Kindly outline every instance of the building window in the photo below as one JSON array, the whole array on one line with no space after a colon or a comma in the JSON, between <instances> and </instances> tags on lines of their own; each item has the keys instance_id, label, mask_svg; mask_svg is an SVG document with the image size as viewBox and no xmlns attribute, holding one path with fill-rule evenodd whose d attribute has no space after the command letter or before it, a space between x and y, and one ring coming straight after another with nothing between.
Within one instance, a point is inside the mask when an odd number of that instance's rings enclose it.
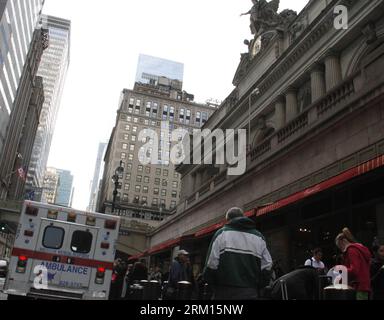
<instances>
[{"instance_id":1,"label":"building window","mask_svg":"<svg viewBox=\"0 0 384 320\"><path fill-rule=\"evenodd\" d=\"M178 179L179 177L179 175L176 171L174 174L174 178Z\"/></svg>"},{"instance_id":2,"label":"building window","mask_svg":"<svg viewBox=\"0 0 384 320\"><path fill-rule=\"evenodd\" d=\"M143 192L144 194L148 194L149 189L148 186L144 186L143 188Z\"/></svg>"},{"instance_id":3,"label":"building window","mask_svg":"<svg viewBox=\"0 0 384 320\"><path fill-rule=\"evenodd\" d=\"M128 148L128 144L124 143L123 142L122 148L123 150L127 150Z\"/></svg>"},{"instance_id":4,"label":"building window","mask_svg":"<svg viewBox=\"0 0 384 320\"><path fill-rule=\"evenodd\" d=\"M151 168L150 167L146 167L145 169L145 173L148 174L152 173L151 172Z\"/></svg>"},{"instance_id":5,"label":"building window","mask_svg":"<svg viewBox=\"0 0 384 320\"><path fill-rule=\"evenodd\" d=\"M158 168L156 170L156 175L159 175L157 176L161 175L161 170L162 169Z\"/></svg>"},{"instance_id":6,"label":"building window","mask_svg":"<svg viewBox=\"0 0 384 320\"><path fill-rule=\"evenodd\" d=\"M162 182L162 186L165 187L169 186L168 185L168 184L167 180L163 180Z\"/></svg>"},{"instance_id":7,"label":"building window","mask_svg":"<svg viewBox=\"0 0 384 320\"><path fill-rule=\"evenodd\" d=\"M175 201L171 201L170 209L171 208L172 209L176 208L177 204L177 202Z\"/></svg>"},{"instance_id":8,"label":"building window","mask_svg":"<svg viewBox=\"0 0 384 320\"><path fill-rule=\"evenodd\" d=\"M127 164L127 171L132 171L132 164Z\"/></svg>"},{"instance_id":9,"label":"building window","mask_svg":"<svg viewBox=\"0 0 384 320\"><path fill-rule=\"evenodd\" d=\"M144 176L144 183L147 183L148 184L150 180L150 178L146 176L145 178Z\"/></svg>"},{"instance_id":10,"label":"building window","mask_svg":"<svg viewBox=\"0 0 384 320\"><path fill-rule=\"evenodd\" d=\"M129 202L129 198L128 194L123 194L123 201L125 202Z\"/></svg>"},{"instance_id":11,"label":"building window","mask_svg":"<svg viewBox=\"0 0 384 320\"><path fill-rule=\"evenodd\" d=\"M136 182L141 183L142 181L142 176L140 175L139 174L136 178Z\"/></svg>"},{"instance_id":12,"label":"building window","mask_svg":"<svg viewBox=\"0 0 384 320\"><path fill-rule=\"evenodd\" d=\"M135 150L135 145L131 144L129 150L132 152L136 151Z\"/></svg>"},{"instance_id":13,"label":"building window","mask_svg":"<svg viewBox=\"0 0 384 320\"><path fill-rule=\"evenodd\" d=\"M121 159L124 160L126 159L127 155L126 153L121 153Z\"/></svg>"},{"instance_id":14,"label":"building window","mask_svg":"<svg viewBox=\"0 0 384 320\"><path fill-rule=\"evenodd\" d=\"M208 113L204 112L202 114L202 125L206 125L205 124L208 120Z\"/></svg>"},{"instance_id":15,"label":"building window","mask_svg":"<svg viewBox=\"0 0 384 320\"><path fill-rule=\"evenodd\" d=\"M184 109L180 109L179 117L180 123L184 123L185 114L185 110Z\"/></svg>"},{"instance_id":16,"label":"building window","mask_svg":"<svg viewBox=\"0 0 384 320\"><path fill-rule=\"evenodd\" d=\"M148 203L148 198L145 196L143 196L142 199L142 204L145 205Z\"/></svg>"},{"instance_id":17,"label":"building window","mask_svg":"<svg viewBox=\"0 0 384 320\"><path fill-rule=\"evenodd\" d=\"M154 188L154 195L159 195L159 188Z\"/></svg>"},{"instance_id":18,"label":"building window","mask_svg":"<svg viewBox=\"0 0 384 320\"><path fill-rule=\"evenodd\" d=\"M141 105L141 100L137 100L136 103L136 107L139 107L140 109Z\"/></svg>"},{"instance_id":19,"label":"building window","mask_svg":"<svg viewBox=\"0 0 384 320\"><path fill-rule=\"evenodd\" d=\"M173 189L174 188L178 188L178 182L176 181L175 180L172 184Z\"/></svg>"},{"instance_id":20,"label":"building window","mask_svg":"<svg viewBox=\"0 0 384 320\"><path fill-rule=\"evenodd\" d=\"M140 165L138 167L138 172L143 172L143 167L144 166Z\"/></svg>"},{"instance_id":21,"label":"building window","mask_svg":"<svg viewBox=\"0 0 384 320\"><path fill-rule=\"evenodd\" d=\"M161 205L164 209L166 205L166 200L165 199L161 199Z\"/></svg>"},{"instance_id":22,"label":"building window","mask_svg":"<svg viewBox=\"0 0 384 320\"><path fill-rule=\"evenodd\" d=\"M172 191L172 198L177 198L177 191Z\"/></svg>"},{"instance_id":23,"label":"building window","mask_svg":"<svg viewBox=\"0 0 384 320\"><path fill-rule=\"evenodd\" d=\"M136 135L132 135L131 137L131 141L134 142L138 141L137 140L137 136Z\"/></svg>"},{"instance_id":24,"label":"building window","mask_svg":"<svg viewBox=\"0 0 384 320\"><path fill-rule=\"evenodd\" d=\"M127 119L128 122L131 122L132 121L132 117L130 116L128 116Z\"/></svg>"},{"instance_id":25,"label":"building window","mask_svg":"<svg viewBox=\"0 0 384 320\"><path fill-rule=\"evenodd\" d=\"M146 107L146 116L149 117L150 117L151 113L152 106L152 102L147 102Z\"/></svg>"},{"instance_id":26,"label":"building window","mask_svg":"<svg viewBox=\"0 0 384 320\"><path fill-rule=\"evenodd\" d=\"M152 202L153 205L156 206L158 205L158 199L156 198L154 198Z\"/></svg>"},{"instance_id":27,"label":"building window","mask_svg":"<svg viewBox=\"0 0 384 320\"><path fill-rule=\"evenodd\" d=\"M167 195L167 190L166 189L162 189L161 192L161 196L166 197Z\"/></svg>"},{"instance_id":28,"label":"building window","mask_svg":"<svg viewBox=\"0 0 384 320\"><path fill-rule=\"evenodd\" d=\"M137 185L135 187L135 191L136 193L140 193L141 191L141 186Z\"/></svg>"},{"instance_id":29,"label":"building window","mask_svg":"<svg viewBox=\"0 0 384 320\"><path fill-rule=\"evenodd\" d=\"M162 118L163 120L167 120L168 119L169 107L166 105L164 105L163 110L163 114Z\"/></svg>"},{"instance_id":30,"label":"building window","mask_svg":"<svg viewBox=\"0 0 384 320\"><path fill-rule=\"evenodd\" d=\"M158 103L155 103L153 104L152 115L155 119L156 118L158 114L158 107L159 109Z\"/></svg>"},{"instance_id":31,"label":"building window","mask_svg":"<svg viewBox=\"0 0 384 320\"><path fill-rule=\"evenodd\" d=\"M148 126L149 125L149 121L150 120L146 119L144 120L144 124Z\"/></svg>"},{"instance_id":32,"label":"building window","mask_svg":"<svg viewBox=\"0 0 384 320\"><path fill-rule=\"evenodd\" d=\"M126 180L129 180L127 181L131 180L131 175L132 174L128 173L126 175Z\"/></svg>"},{"instance_id":33,"label":"building window","mask_svg":"<svg viewBox=\"0 0 384 320\"><path fill-rule=\"evenodd\" d=\"M129 154L128 156L128 160L131 161L133 161L134 157L134 155L133 154Z\"/></svg>"},{"instance_id":34,"label":"building window","mask_svg":"<svg viewBox=\"0 0 384 320\"><path fill-rule=\"evenodd\" d=\"M138 118L136 116L133 121L134 123L138 123Z\"/></svg>"},{"instance_id":35,"label":"building window","mask_svg":"<svg viewBox=\"0 0 384 320\"><path fill-rule=\"evenodd\" d=\"M130 184L125 184L124 189L124 190L129 191L130 189Z\"/></svg>"},{"instance_id":36,"label":"building window","mask_svg":"<svg viewBox=\"0 0 384 320\"><path fill-rule=\"evenodd\" d=\"M201 124L201 112L197 112L196 115L196 124L200 126Z\"/></svg>"},{"instance_id":37,"label":"building window","mask_svg":"<svg viewBox=\"0 0 384 320\"><path fill-rule=\"evenodd\" d=\"M130 125L125 125L125 129L126 131L130 131Z\"/></svg>"},{"instance_id":38,"label":"building window","mask_svg":"<svg viewBox=\"0 0 384 320\"><path fill-rule=\"evenodd\" d=\"M124 140L129 140L129 135L128 134L124 134Z\"/></svg>"},{"instance_id":39,"label":"building window","mask_svg":"<svg viewBox=\"0 0 384 320\"><path fill-rule=\"evenodd\" d=\"M175 113L175 108L174 107L170 107L170 111L169 116L171 121L174 121Z\"/></svg>"},{"instance_id":40,"label":"building window","mask_svg":"<svg viewBox=\"0 0 384 320\"><path fill-rule=\"evenodd\" d=\"M164 170L163 172L163 176L168 177L169 173L169 170Z\"/></svg>"},{"instance_id":41,"label":"building window","mask_svg":"<svg viewBox=\"0 0 384 320\"><path fill-rule=\"evenodd\" d=\"M135 134L137 132L138 128L137 126L133 126L132 130Z\"/></svg>"},{"instance_id":42,"label":"building window","mask_svg":"<svg viewBox=\"0 0 384 320\"><path fill-rule=\"evenodd\" d=\"M161 182L160 178L156 178L155 181L155 185L160 185L160 180Z\"/></svg>"},{"instance_id":43,"label":"building window","mask_svg":"<svg viewBox=\"0 0 384 320\"><path fill-rule=\"evenodd\" d=\"M139 204L140 198L139 196L135 196L134 199L133 203L134 201L134 204Z\"/></svg>"},{"instance_id":44,"label":"building window","mask_svg":"<svg viewBox=\"0 0 384 320\"><path fill-rule=\"evenodd\" d=\"M186 124L189 125L191 121L190 122L191 118L191 110L187 110L186 115Z\"/></svg>"}]
</instances>

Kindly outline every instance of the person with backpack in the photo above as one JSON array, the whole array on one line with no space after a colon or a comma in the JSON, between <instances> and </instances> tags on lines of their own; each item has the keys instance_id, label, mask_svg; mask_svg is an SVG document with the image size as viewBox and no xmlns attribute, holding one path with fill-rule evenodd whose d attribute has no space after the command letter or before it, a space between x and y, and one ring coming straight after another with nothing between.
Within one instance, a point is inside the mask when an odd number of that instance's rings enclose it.
<instances>
[{"instance_id":1,"label":"person with backpack","mask_svg":"<svg viewBox=\"0 0 384 320\"><path fill-rule=\"evenodd\" d=\"M215 235L208 251L207 260L204 272L204 279L213 287L215 300L256 300L260 299L260 291L270 284L273 262L264 237L256 228L255 222L249 218L245 217L242 209L238 208L231 208L226 215L227 224L220 230Z\"/></svg>"},{"instance_id":2,"label":"person with backpack","mask_svg":"<svg viewBox=\"0 0 384 320\"><path fill-rule=\"evenodd\" d=\"M342 232L336 237L336 244L342 253L342 264L347 268L349 285L357 291L357 300L368 300L371 292L371 286L370 269L372 256L370 250L363 245L357 242L351 232L348 228L344 228Z\"/></svg>"},{"instance_id":3,"label":"person with backpack","mask_svg":"<svg viewBox=\"0 0 384 320\"><path fill-rule=\"evenodd\" d=\"M305 266L310 267L312 267L317 270L319 274L326 274L326 269L325 265L322 261L323 255L322 249L318 248L317 248L313 250L313 257L309 259L305 262Z\"/></svg>"}]
</instances>

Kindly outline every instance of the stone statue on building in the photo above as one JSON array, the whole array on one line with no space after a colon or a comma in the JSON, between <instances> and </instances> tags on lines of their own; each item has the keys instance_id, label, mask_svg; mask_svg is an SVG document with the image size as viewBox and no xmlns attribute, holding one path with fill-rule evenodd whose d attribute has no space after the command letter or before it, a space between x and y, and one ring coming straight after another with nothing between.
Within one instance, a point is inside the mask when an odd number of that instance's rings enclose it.
<instances>
[{"instance_id":1,"label":"stone statue on building","mask_svg":"<svg viewBox=\"0 0 384 320\"><path fill-rule=\"evenodd\" d=\"M266 32L275 28L280 24L281 20L280 15L277 13L279 8L280 0L273 0L269 2L265 0L252 0L254 6L246 13L244 13L240 16L250 15L251 24L250 27L252 34L256 36L259 36Z\"/></svg>"}]
</instances>

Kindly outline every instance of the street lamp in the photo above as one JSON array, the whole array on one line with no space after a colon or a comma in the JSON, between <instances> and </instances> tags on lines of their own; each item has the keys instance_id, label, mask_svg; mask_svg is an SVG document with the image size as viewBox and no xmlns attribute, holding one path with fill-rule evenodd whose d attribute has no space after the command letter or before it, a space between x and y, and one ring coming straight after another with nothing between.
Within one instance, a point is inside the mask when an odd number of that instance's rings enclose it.
<instances>
[{"instance_id":1,"label":"street lamp","mask_svg":"<svg viewBox=\"0 0 384 320\"><path fill-rule=\"evenodd\" d=\"M116 205L116 201L118 193L118 190L121 189L119 181L120 180L120 176L124 173L123 162L124 161L120 161L120 164L118 168L116 168L115 173L116 174L112 177L112 181L114 182L115 189L114 187L113 197L112 210L112 214L114 214L115 209Z\"/></svg>"}]
</instances>

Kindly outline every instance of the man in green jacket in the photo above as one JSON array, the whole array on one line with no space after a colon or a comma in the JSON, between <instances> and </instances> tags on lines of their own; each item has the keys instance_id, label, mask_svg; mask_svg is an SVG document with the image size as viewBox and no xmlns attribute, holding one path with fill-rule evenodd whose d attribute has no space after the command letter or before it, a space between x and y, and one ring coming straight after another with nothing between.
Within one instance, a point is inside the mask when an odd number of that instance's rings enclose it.
<instances>
[{"instance_id":1,"label":"man in green jacket","mask_svg":"<svg viewBox=\"0 0 384 320\"><path fill-rule=\"evenodd\" d=\"M261 233L257 231L254 221L244 216L244 212L239 208L232 208L226 213L227 224L215 234L209 249L204 274L204 278L214 289L215 294L214 300L255 300L259 298L259 291L264 288L269 284L273 262L267 247L265 239Z\"/></svg>"}]
</instances>

